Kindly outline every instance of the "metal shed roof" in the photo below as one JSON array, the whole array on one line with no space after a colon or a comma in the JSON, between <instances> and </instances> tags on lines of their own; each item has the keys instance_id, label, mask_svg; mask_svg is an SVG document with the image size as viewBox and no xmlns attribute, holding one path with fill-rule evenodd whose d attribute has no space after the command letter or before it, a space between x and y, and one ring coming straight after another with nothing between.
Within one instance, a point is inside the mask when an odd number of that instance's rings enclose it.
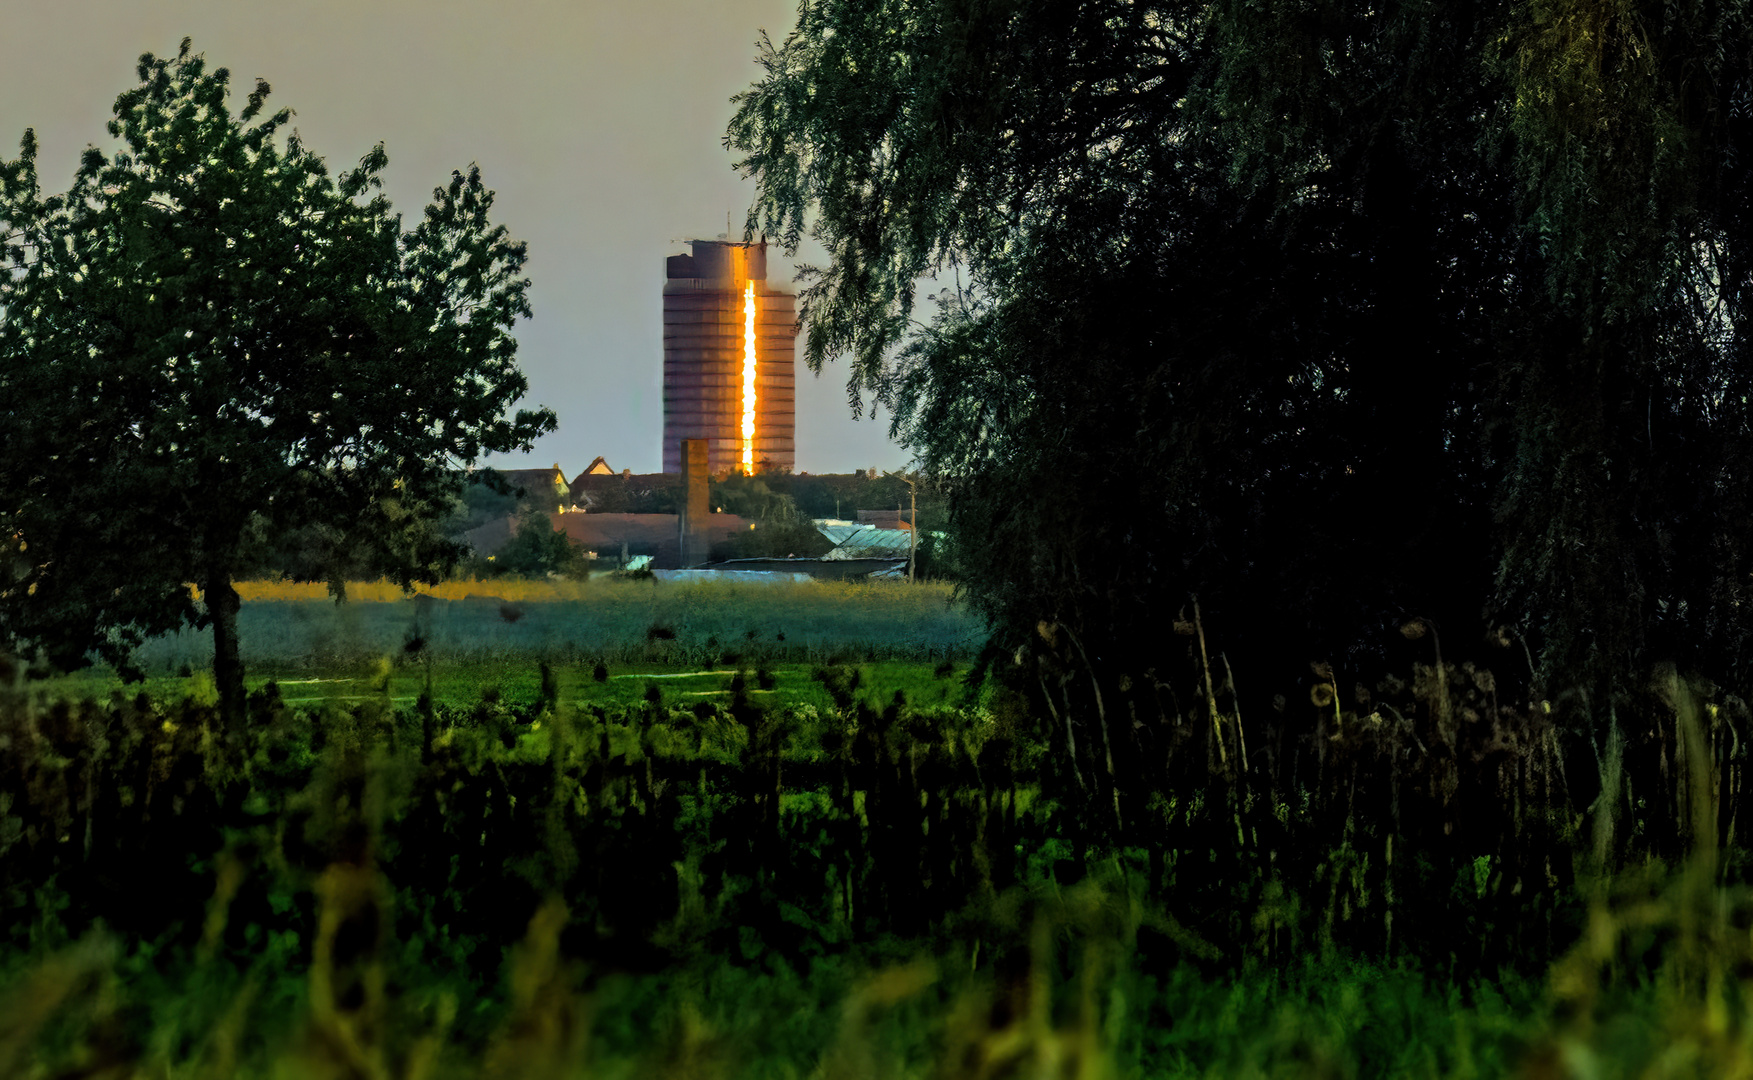
<instances>
[{"instance_id":1,"label":"metal shed roof","mask_svg":"<svg viewBox=\"0 0 1753 1080\"><path fill-rule=\"evenodd\" d=\"M830 519L821 519L814 522L819 532L835 544L834 548L822 556L823 560L905 557L909 554L913 536L909 530L882 529L869 525Z\"/></svg>"}]
</instances>

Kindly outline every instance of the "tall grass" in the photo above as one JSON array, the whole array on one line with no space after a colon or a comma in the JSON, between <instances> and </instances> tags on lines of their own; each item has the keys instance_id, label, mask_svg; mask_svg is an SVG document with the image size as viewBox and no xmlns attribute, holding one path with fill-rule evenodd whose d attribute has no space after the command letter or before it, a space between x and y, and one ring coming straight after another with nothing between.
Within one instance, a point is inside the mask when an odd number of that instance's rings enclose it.
<instances>
[{"instance_id":1,"label":"tall grass","mask_svg":"<svg viewBox=\"0 0 1753 1080\"><path fill-rule=\"evenodd\" d=\"M1042 696L995 683L977 704L919 709L839 666L817 672L826 703L769 710L740 675L730 696L667 701L657 679L643 700L598 704L543 677L536 699L393 710L386 682L374 702L302 712L261 691L246 731L223 735L206 702L55 702L16 693L0 706L0 890L14 999L0 1022L0 1075L130 1075L973 1076L1715 1076L1753 1071L1753 896L1739 834L1749 717L1738 698L1660 670L1646 687L1600 702L1500 703L1491 673L1432 654L1411 675L1341 692L1338 672L1313 664L1302 696L1244 716L1230 663L1204 640L1195 610L1185 662L1103 688L1070 631L1043 625L1040 649L1013 658ZM513 632L545 608L557 618L528 655L550 657L568 605L601 615L622 601L626 656L688 658L691 650L792 646L719 629L758 617L775 595L626 582L580 600L400 602L379 630L442 652L442 619L491 619Z\"/></svg>"}]
</instances>

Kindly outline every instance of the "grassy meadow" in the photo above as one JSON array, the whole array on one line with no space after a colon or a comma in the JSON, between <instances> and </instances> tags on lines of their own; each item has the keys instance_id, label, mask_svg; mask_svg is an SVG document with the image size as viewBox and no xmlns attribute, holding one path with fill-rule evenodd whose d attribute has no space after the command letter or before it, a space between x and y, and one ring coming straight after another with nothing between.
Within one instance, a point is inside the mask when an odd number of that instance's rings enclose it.
<instances>
[{"instance_id":1,"label":"grassy meadow","mask_svg":"<svg viewBox=\"0 0 1753 1080\"><path fill-rule=\"evenodd\" d=\"M816 665L858 663L881 669L883 686L943 698L944 681L932 673L947 663L964 668L981 641L977 620L952 601L949 586L850 583L766 584L669 583L601 577L579 581L449 582L408 595L389 583L350 583L343 603L336 603L322 584L241 582L240 647L251 690L275 680L289 704L344 702L387 696L396 704L412 704L429 686L438 700L474 702L485 692L524 700L539 692L541 663L548 664L562 684L597 701L623 705L644 695L643 675L662 679L678 695L724 695L737 666L771 668L783 700L797 695L821 703L808 672ZM210 693L211 634L187 631L148 642L138 653L148 693L161 696ZM102 697L129 688L100 666L50 681L48 688L65 695ZM605 683L593 679L599 663L609 670Z\"/></svg>"},{"instance_id":2,"label":"grassy meadow","mask_svg":"<svg viewBox=\"0 0 1753 1080\"><path fill-rule=\"evenodd\" d=\"M102 670L28 684L20 671L0 682L0 1077L1696 1077L1753 1075L1753 896L1701 831L1665 858L1581 859L1570 881L1520 877L1517 854L1466 840L1399 848L1359 786L1395 743L1378 715L1479 706L1472 670L1420 671L1378 714L1334 713L1332 695L1314 694L1323 787L1293 803L1231 767L1229 785L1166 787L1112 838L1096 778L1062 770L1060 717L1037 715L1015 690L968 686L978 628L944 588L658 585L644 581L451 585L412 601L381 585L353 586L337 607L317 587L245 586L242 641L252 691L248 724L218 723L200 634L150 643L146 687L124 687ZM1723 771L1727 785L1680 784L1694 821L1730 812L1729 710L1681 711L1694 776ZM1237 720L1214 705L1162 734L1195 747ZM1477 778L1436 786L1403 763L1392 813ZM1557 821L1577 851L1602 853L1614 819ZM1636 835L1653 810L1628 808L1621 835Z\"/></svg>"},{"instance_id":3,"label":"grassy meadow","mask_svg":"<svg viewBox=\"0 0 1753 1080\"><path fill-rule=\"evenodd\" d=\"M615 663L686 664L725 656L823 662L844 658L937 660L971 653L982 641L977 621L952 601L948 585L823 582L796 584L672 583L601 576L585 582L451 582L407 596L388 583L348 586L346 603L335 604L322 585L243 583L240 635L245 663L281 672L402 653L416 637L437 662L538 659L605 659ZM186 634L152 643L141 655L146 668L165 670L210 659L210 643L204 634Z\"/></svg>"}]
</instances>

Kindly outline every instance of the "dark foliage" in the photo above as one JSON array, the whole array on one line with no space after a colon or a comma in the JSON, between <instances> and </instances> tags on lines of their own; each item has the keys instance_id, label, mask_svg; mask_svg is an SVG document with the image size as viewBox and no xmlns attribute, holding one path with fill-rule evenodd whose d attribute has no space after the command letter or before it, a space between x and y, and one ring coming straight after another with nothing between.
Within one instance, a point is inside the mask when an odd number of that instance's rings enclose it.
<instances>
[{"instance_id":1,"label":"dark foliage","mask_svg":"<svg viewBox=\"0 0 1753 1080\"><path fill-rule=\"evenodd\" d=\"M589 496L591 511L601 513L677 514L680 490L680 474L652 474L606 475L587 475L577 479L577 492Z\"/></svg>"},{"instance_id":2,"label":"dark foliage","mask_svg":"<svg viewBox=\"0 0 1753 1080\"><path fill-rule=\"evenodd\" d=\"M506 574L533 577L549 575L580 576L588 569L588 562L581 549L570 540L564 529L552 525L548 514L539 511L522 515L517 521L513 537L496 555L492 561L478 560L474 566L491 577Z\"/></svg>"},{"instance_id":3,"label":"dark foliage","mask_svg":"<svg viewBox=\"0 0 1753 1080\"><path fill-rule=\"evenodd\" d=\"M1233 653L1276 680L1319 658L1381 671L1394 654L1395 630L1413 617L1448 631L1454 659L1479 654L1480 633L1519 644L1535 662L1505 692L1528 701L1562 688L1586 687L1598 710L1577 720L1604 739L1606 698L1635 690L1662 661L1736 680L1748 672L1745 546L1753 521L1738 481L1753 443L1747 400L1746 169L1753 27L1743 11L1559 4L1359 5L1032 3L977 7L926 0L806 0L793 33L760 53L766 76L741 96L726 139L761 189L747 225L794 247L808 232L829 251L801 300L811 366L847 355L854 401L871 392L895 410L895 430L947 492L968 595L994 621L995 657L1030 640L1041 621L1067 628L1058 662L1094 671L1079 708L1160 664L1169 616L1195 595ZM947 283L927 324L914 320L915 281L928 273Z\"/></svg>"},{"instance_id":4,"label":"dark foliage","mask_svg":"<svg viewBox=\"0 0 1753 1080\"><path fill-rule=\"evenodd\" d=\"M825 553L834 546L821 534L788 493L775 489L777 477L773 475L756 477L734 475L714 481L710 495L714 508L750 520L756 527L712 546L713 561L743 558L813 558Z\"/></svg>"},{"instance_id":5,"label":"dark foliage","mask_svg":"<svg viewBox=\"0 0 1753 1080\"><path fill-rule=\"evenodd\" d=\"M566 701L551 669L533 701L486 693L472 706L392 710L384 700L317 712L288 709L271 684L250 698L248 734L228 734L212 705L117 698L101 704L0 696L0 959L59 948L101 923L129 949L151 948L165 974L217 959L239 971L299 970L320 961L371 994L364 968L387 969L397 984L439 986L460 999L460 1037L479 1039L506 955L547 903L570 912L557 951L597 972L664 972L707 956L762 969L909 940L944 951L982 942L996 971L1019 942L993 920L1014 887L1068 887L1092 873L1121 881L1146 907L1135 962L1158 974L1188 962L1215 973L1337 950L1412 961L1464 981L1512 967L1537 973L1574 939L1584 918L1582 880L1653 858L1735 882L1747 878L1745 855L1725 844L1747 804L1743 774L1753 719L1739 700L1705 701L1676 680L1627 702L1601 756L1562 737L1558 717L1504 706L1488 670L1435 662L1413 665L1413 678L1339 690L1334 670L1310 671L1299 695L1240 732L1228 677L1213 681L1196 634L1160 681L1125 684L1095 715L1057 707L1034 718L1020 697L1002 691L981 710L913 708L902 694L877 696L858 668L820 668L833 708L769 710L756 701L763 674L738 675L730 699L672 706L653 679L642 703L611 709ZM1020 658L1048 700L1073 705L1072 685L1088 677L1037 653ZM1645 801L1578 827L1582 810L1622 777Z\"/></svg>"}]
</instances>

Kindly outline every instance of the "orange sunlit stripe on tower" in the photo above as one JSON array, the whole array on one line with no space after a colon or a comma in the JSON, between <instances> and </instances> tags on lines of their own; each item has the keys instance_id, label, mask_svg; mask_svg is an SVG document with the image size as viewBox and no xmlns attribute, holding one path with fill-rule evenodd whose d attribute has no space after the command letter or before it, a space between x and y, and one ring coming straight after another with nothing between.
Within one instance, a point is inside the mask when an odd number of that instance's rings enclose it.
<instances>
[{"instance_id":1,"label":"orange sunlit stripe on tower","mask_svg":"<svg viewBox=\"0 0 1753 1080\"><path fill-rule=\"evenodd\" d=\"M741 425L742 443L742 466L745 474L753 475L757 365L755 339L756 305L754 284L751 279L746 285L744 296L744 335L742 413Z\"/></svg>"}]
</instances>

